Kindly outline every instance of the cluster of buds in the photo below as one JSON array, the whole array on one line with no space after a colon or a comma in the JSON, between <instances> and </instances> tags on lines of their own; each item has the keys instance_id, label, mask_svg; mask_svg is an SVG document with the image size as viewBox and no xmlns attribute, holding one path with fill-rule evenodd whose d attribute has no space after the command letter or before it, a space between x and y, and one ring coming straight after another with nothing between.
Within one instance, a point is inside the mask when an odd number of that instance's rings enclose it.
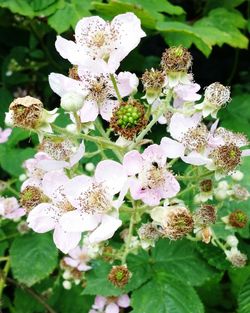
<instances>
[{"instance_id":1,"label":"cluster of buds","mask_svg":"<svg viewBox=\"0 0 250 313\"><path fill-rule=\"evenodd\" d=\"M234 267L240 268L245 266L247 261L247 256L243 253L240 252L237 247L239 242L237 238L233 235L230 235L227 237L226 244L230 249L226 249L225 252L227 259Z\"/></svg>"}]
</instances>

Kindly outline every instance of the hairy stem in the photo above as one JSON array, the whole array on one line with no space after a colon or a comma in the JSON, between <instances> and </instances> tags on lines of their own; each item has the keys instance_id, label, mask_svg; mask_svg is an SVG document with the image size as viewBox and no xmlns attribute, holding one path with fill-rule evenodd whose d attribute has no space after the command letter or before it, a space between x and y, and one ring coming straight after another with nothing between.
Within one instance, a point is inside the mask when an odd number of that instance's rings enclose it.
<instances>
[{"instance_id":1,"label":"hairy stem","mask_svg":"<svg viewBox=\"0 0 250 313\"><path fill-rule=\"evenodd\" d=\"M112 82L114 88L117 96L117 99L120 101L118 102L122 102L122 98L119 91L116 80L114 76L114 74L110 74L110 78Z\"/></svg>"}]
</instances>

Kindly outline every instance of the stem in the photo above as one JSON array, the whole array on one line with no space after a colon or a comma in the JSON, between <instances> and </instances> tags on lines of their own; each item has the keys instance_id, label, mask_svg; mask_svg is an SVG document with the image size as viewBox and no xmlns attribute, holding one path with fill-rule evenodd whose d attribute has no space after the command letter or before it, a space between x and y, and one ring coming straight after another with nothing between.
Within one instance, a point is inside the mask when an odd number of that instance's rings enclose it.
<instances>
[{"instance_id":1,"label":"stem","mask_svg":"<svg viewBox=\"0 0 250 313\"><path fill-rule=\"evenodd\" d=\"M78 114L76 113L74 113L74 117L76 122L77 130L78 133L82 133L81 132L82 127L80 118Z\"/></svg>"},{"instance_id":2,"label":"stem","mask_svg":"<svg viewBox=\"0 0 250 313\"><path fill-rule=\"evenodd\" d=\"M85 134L74 134L56 125L52 125L52 128L56 131L62 134L65 134L70 137L75 138L79 138L84 139L87 141L93 142L97 144L102 146L106 146L111 149L115 148L116 149L122 150L123 148L117 145L111 141L101 137L97 136L92 136Z\"/></svg>"},{"instance_id":3,"label":"stem","mask_svg":"<svg viewBox=\"0 0 250 313\"><path fill-rule=\"evenodd\" d=\"M41 304L43 305L46 310L50 313L56 313L56 311L46 302L44 298L35 291L28 287L18 282L11 278L7 278L6 281L14 285L19 288L23 289L24 291L28 293Z\"/></svg>"},{"instance_id":4,"label":"stem","mask_svg":"<svg viewBox=\"0 0 250 313\"><path fill-rule=\"evenodd\" d=\"M200 175L194 176L178 176L180 175L174 176L177 178L175 179L182 180L196 180L202 178L204 178L208 176L212 175L212 172L207 172L205 173Z\"/></svg>"},{"instance_id":5,"label":"stem","mask_svg":"<svg viewBox=\"0 0 250 313\"><path fill-rule=\"evenodd\" d=\"M5 282L7 278L8 273L10 268L10 259L11 258L7 257L6 263L4 267L3 271L1 271L0 276L1 274L0 279L0 302L1 304L3 289L4 289L6 285Z\"/></svg>"},{"instance_id":6,"label":"stem","mask_svg":"<svg viewBox=\"0 0 250 313\"><path fill-rule=\"evenodd\" d=\"M166 108L169 104L172 97L172 93L170 91L169 93L166 97L165 101L166 101L158 111L153 117L149 124L146 127L139 135L136 139L134 143L129 146L129 150L133 150L140 142L151 129L156 123L161 115L163 114L166 109Z\"/></svg>"},{"instance_id":7,"label":"stem","mask_svg":"<svg viewBox=\"0 0 250 313\"><path fill-rule=\"evenodd\" d=\"M133 206L133 210L130 221L129 228L128 236L125 243L125 249L121 260L122 264L125 264L126 262L126 258L130 250L131 239L132 237L133 232L133 228L135 221L136 214L137 208L135 204Z\"/></svg>"},{"instance_id":8,"label":"stem","mask_svg":"<svg viewBox=\"0 0 250 313\"><path fill-rule=\"evenodd\" d=\"M122 103L122 98L119 91L116 80L113 74L110 74L110 77L114 88L118 99L120 103L121 101Z\"/></svg>"}]
</instances>

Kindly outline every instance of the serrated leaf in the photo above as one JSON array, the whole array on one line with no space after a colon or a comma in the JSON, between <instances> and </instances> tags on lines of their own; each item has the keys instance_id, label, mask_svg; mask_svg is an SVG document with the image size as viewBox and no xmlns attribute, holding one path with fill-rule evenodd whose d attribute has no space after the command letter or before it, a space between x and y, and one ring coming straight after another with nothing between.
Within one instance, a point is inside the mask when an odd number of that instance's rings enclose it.
<instances>
[{"instance_id":1,"label":"serrated leaf","mask_svg":"<svg viewBox=\"0 0 250 313\"><path fill-rule=\"evenodd\" d=\"M31 286L45 278L51 274L57 265L57 260L58 252L49 233L39 234L31 233L15 239L10 249L11 266L13 273L14 277L20 282L26 284L27 286Z\"/></svg>"},{"instance_id":2,"label":"serrated leaf","mask_svg":"<svg viewBox=\"0 0 250 313\"><path fill-rule=\"evenodd\" d=\"M5 145L1 145L0 148L0 166L7 172L15 177L17 177L24 172L22 166L23 162L29 158L31 158L35 153L35 149L31 148L20 149L18 148L10 148L9 146Z\"/></svg>"},{"instance_id":3,"label":"serrated leaf","mask_svg":"<svg viewBox=\"0 0 250 313\"><path fill-rule=\"evenodd\" d=\"M94 301L94 297L92 296L83 295L82 290L83 292L83 290L82 286L78 285L79 286L74 286L69 290L65 290L64 288L60 294L59 300L57 306L60 311L60 313L88 313Z\"/></svg>"},{"instance_id":4,"label":"serrated leaf","mask_svg":"<svg viewBox=\"0 0 250 313\"><path fill-rule=\"evenodd\" d=\"M227 270L231 266L229 262L226 259L225 255L222 250L217 247L210 245L208 246L203 243L201 243L197 245L198 250L207 261L209 264L222 271L225 270Z\"/></svg>"},{"instance_id":5,"label":"serrated leaf","mask_svg":"<svg viewBox=\"0 0 250 313\"><path fill-rule=\"evenodd\" d=\"M91 2L88 0L86 0L80 3L76 0L71 0L71 2L70 3L66 3L64 7L60 9L54 14L49 17L48 20L49 25L56 30L59 34L66 31L67 30L71 27L75 27L76 23L82 18L90 15L89 9L91 8Z\"/></svg>"},{"instance_id":6,"label":"serrated leaf","mask_svg":"<svg viewBox=\"0 0 250 313\"><path fill-rule=\"evenodd\" d=\"M157 242L155 249L152 250L153 266L154 271L164 271L168 275L174 278L184 282L190 285L197 286L202 284L216 273L216 270L213 270L202 258L196 250L196 244L187 240L183 239L175 242L167 240L161 240Z\"/></svg>"},{"instance_id":7,"label":"serrated leaf","mask_svg":"<svg viewBox=\"0 0 250 313\"><path fill-rule=\"evenodd\" d=\"M238 303L239 307L237 312L240 313L249 313L250 311L250 279L249 277L241 289L238 298Z\"/></svg>"},{"instance_id":8,"label":"serrated leaf","mask_svg":"<svg viewBox=\"0 0 250 313\"><path fill-rule=\"evenodd\" d=\"M30 17L33 17L34 12L31 6L27 1L17 0L0 0L0 7L9 9L11 12L19 14Z\"/></svg>"},{"instance_id":9,"label":"serrated leaf","mask_svg":"<svg viewBox=\"0 0 250 313\"><path fill-rule=\"evenodd\" d=\"M180 281L171 280L163 275L159 276L155 275L158 276L153 280L144 285L139 289L133 292L132 297L132 305L133 309L132 313L203 313L204 309L202 304L199 298L194 289L186 284L178 282Z\"/></svg>"}]
</instances>

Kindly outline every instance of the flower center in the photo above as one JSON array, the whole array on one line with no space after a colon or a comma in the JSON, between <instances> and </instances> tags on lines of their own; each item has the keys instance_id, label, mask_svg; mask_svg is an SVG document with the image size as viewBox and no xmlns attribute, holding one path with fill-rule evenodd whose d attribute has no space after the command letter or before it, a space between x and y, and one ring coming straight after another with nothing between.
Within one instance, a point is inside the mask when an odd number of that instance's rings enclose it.
<instances>
[{"instance_id":1,"label":"flower center","mask_svg":"<svg viewBox=\"0 0 250 313\"><path fill-rule=\"evenodd\" d=\"M230 172L234 170L240 163L241 159L241 155L242 153L240 149L235 144L231 143L232 144L221 146L215 149L210 155L214 161L215 164L218 169L224 172Z\"/></svg>"},{"instance_id":2,"label":"flower center","mask_svg":"<svg viewBox=\"0 0 250 313\"><path fill-rule=\"evenodd\" d=\"M209 102L219 107L230 101L230 88L223 85L217 82L215 82L207 87L205 91L205 99Z\"/></svg>"},{"instance_id":3,"label":"flower center","mask_svg":"<svg viewBox=\"0 0 250 313\"><path fill-rule=\"evenodd\" d=\"M70 140L65 140L61 138L51 139L45 138L47 139L44 139L39 148L39 150L45 152L55 160L62 160L67 161L73 153L75 148L73 144Z\"/></svg>"},{"instance_id":4,"label":"flower center","mask_svg":"<svg viewBox=\"0 0 250 313\"><path fill-rule=\"evenodd\" d=\"M112 206L110 201L107 196L107 192L103 186L102 184L93 183L91 187L80 195L79 199L82 211L89 214L93 214L100 213L100 214L105 213L110 210Z\"/></svg>"},{"instance_id":5,"label":"flower center","mask_svg":"<svg viewBox=\"0 0 250 313\"><path fill-rule=\"evenodd\" d=\"M145 168L143 170L139 175L139 178L142 182L142 186L143 185L142 189L150 189L157 188L163 185L165 181L165 177L166 169L163 167L159 167L158 163L156 162L154 162Z\"/></svg>"},{"instance_id":6,"label":"flower center","mask_svg":"<svg viewBox=\"0 0 250 313\"><path fill-rule=\"evenodd\" d=\"M206 126L203 124L201 124L194 128L190 128L184 135L182 139L182 142L186 148L190 151L195 151L199 152L205 147L207 143L208 133Z\"/></svg>"}]
</instances>

